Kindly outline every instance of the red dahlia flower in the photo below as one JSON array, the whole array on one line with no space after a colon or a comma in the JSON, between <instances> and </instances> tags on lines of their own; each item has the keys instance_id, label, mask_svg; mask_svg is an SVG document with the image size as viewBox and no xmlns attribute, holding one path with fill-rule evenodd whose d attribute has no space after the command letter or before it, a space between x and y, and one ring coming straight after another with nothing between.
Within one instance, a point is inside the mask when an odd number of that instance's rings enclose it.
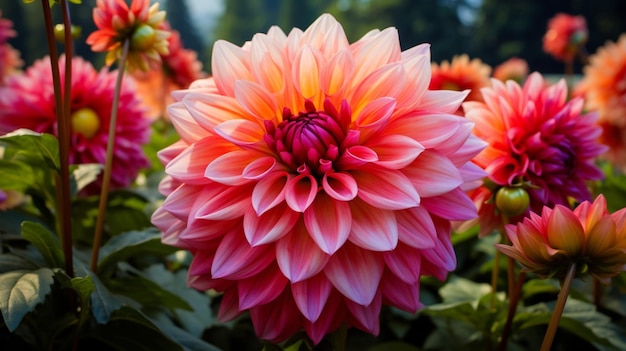
<instances>
[{"instance_id":1,"label":"red dahlia flower","mask_svg":"<svg viewBox=\"0 0 626 351\"><path fill-rule=\"evenodd\" d=\"M395 28L372 32L350 45L342 27L333 17L325 13L304 32L296 28L287 35L275 26L241 47L219 40L213 49L213 77L193 83L188 90L175 92L176 102L169 107L170 118L182 139L159 153L168 173L160 188L167 198L153 216L153 223L163 231L163 242L190 250L194 257L189 271L189 285L202 290L211 288L224 293L219 312L220 320L230 320L248 309L258 336L273 341L284 340L303 328L315 343L344 323L374 334L378 333L381 304L388 304L414 313L419 307L419 279L424 274L443 279L455 266L455 256L450 240L451 220L474 218L476 209L464 190L485 175L470 161L485 145L471 133L472 123L454 114L467 92L428 90L431 75L429 45L421 45L402 52Z\"/></svg>"},{"instance_id":2,"label":"red dahlia flower","mask_svg":"<svg viewBox=\"0 0 626 351\"><path fill-rule=\"evenodd\" d=\"M589 36L585 18L581 16L574 16L562 13L560 13L549 20L547 31L543 38L543 50L555 58L562 61L572 61L580 49L587 41Z\"/></svg>"},{"instance_id":3,"label":"red dahlia flower","mask_svg":"<svg viewBox=\"0 0 626 351\"><path fill-rule=\"evenodd\" d=\"M71 112L72 126L70 164L105 163L109 124L117 71L110 72L105 69L97 72L91 64L76 56L72 61ZM0 133L4 134L20 128L24 128L43 133L57 134L57 127L51 68L49 57L36 62L23 73L9 76L5 86L0 88ZM129 80L123 85L120 99L111 185L117 188L128 186L138 174L138 170L149 165L141 146L148 141L150 120L146 118ZM61 56L58 64L62 80L65 73L65 57Z\"/></svg>"},{"instance_id":4,"label":"red dahlia flower","mask_svg":"<svg viewBox=\"0 0 626 351\"><path fill-rule=\"evenodd\" d=\"M501 82L493 78L491 88L481 89L485 102L467 102L463 104L467 118L477 124L473 132L490 145L473 160L486 171L492 186L479 188L471 194L479 210L481 236L500 228L502 222L498 217L492 200L495 193L500 187L524 186L530 197L530 210L537 212L545 205L568 204L570 199L580 201L589 200L591 196L585 182L602 178L603 174L594 163L596 157L606 150L605 146L598 144L597 139L602 130L596 125L597 113L582 114L583 102L582 98L567 99L567 87L564 80L547 87L540 73L532 73L523 86L513 81ZM523 218L519 216L511 219L515 222Z\"/></svg>"},{"instance_id":5,"label":"red dahlia flower","mask_svg":"<svg viewBox=\"0 0 626 351\"><path fill-rule=\"evenodd\" d=\"M23 64L19 57L19 52L7 43L8 39L16 36L16 32L12 29L13 25L11 21L7 19L1 18L2 14L0 10L0 86L4 84L5 77L10 74L16 73L18 69Z\"/></svg>"}]
</instances>

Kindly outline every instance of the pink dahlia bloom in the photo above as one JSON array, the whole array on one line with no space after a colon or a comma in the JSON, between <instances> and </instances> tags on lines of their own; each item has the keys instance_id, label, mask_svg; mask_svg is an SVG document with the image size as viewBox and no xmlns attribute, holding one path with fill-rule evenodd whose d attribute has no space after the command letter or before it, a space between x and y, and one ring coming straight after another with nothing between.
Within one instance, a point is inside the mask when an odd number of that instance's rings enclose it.
<instances>
[{"instance_id":1,"label":"pink dahlia bloom","mask_svg":"<svg viewBox=\"0 0 626 351\"><path fill-rule=\"evenodd\" d=\"M463 104L467 118L477 124L473 132L490 145L473 160L487 172L491 185L474 190L472 196L479 210L480 228L481 234L485 235L501 228L502 222L496 212L492 197L500 187L523 185L530 197L530 210L539 213L544 205L552 207L557 204L569 205L569 200L583 201L592 198L585 181L602 179L603 174L594 163L596 157L607 149L596 141L602 130L596 125L597 113L582 114L583 98L567 99L567 87L564 80L547 87L540 73L532 73L523 86L513 81L503 82L493 79L491 88L481 89L485 102L467 102ZM524 214L510 219L515 223L528 214L528 209Z\"/></svg>"},{"instance_id":2,"label":"pink dahlia bloom","mask_svg":"<svg viewBox=\"0 0 626 351\"><path fill-rule=\"evenodd\" d=\"M95 163L105 164L111 110L117 73L103 69L99 72L89 63L76 56L72 62L71 113L72 125L70 163L74 164ZM43 133L57 134L57 128L50 59L46 58L36 62L23 73L9 76L5 86L0 88L0 133L4 134L20 128L25 128ZM133 86L127 79L122 88L119 105L111 186L118 188L127 186L134 181L140 168L148 167L149 163L142 150L142 145L148 141L150 120L145 118L143 109L133 90ZM59 66L62 81L65 73L65 57L61 56ZM98 181L90 188L97 193Z\"/></svg>"},{"instance_id":3,"label":"pink dahlia bloom","mask_svg":"<svg viewBox=\"0 0 626 351\"><path fill-rule=\"evenodd\" d=\"M578 275L589 274L605 284L609 284L611 278L626 270L626 209L622 209L612 214L608 212L606 201L602 194L591 203L586 200L573 210L558 204L554 208L544 207L539 215L534 213L516 225L508 225L505 232L513 245L495 244L499 251L515 259L523 265L525 270L535 273L543 278L550 277L563 278L572 262L578 265Z\"/></svg>"},{"instance_id":4,"label":"pink dahlia bloom","mask_svg":"<svg viewBox=\"0 0 626 351\"><path fill-rule=\"evenodd\" d=\"M562 61L572 61L582 46L587 42L589 34L585 18L582 16L575 16L563 13L559 13L549 20L546 33L543 38L543 50L555 58Z\"/></svg>"},{"instance_id":5,"label":"pink dahlia bloom","mask_svg":"<svg viewBox=\"0 0 626 351\"><path fill-rule=\"evenodd\" d=\"M5 77L10 74L16 73L19 68L23 64L19 56L19 52L12 47L8 42L8 39L16 36L15 32L12 28L13 24L10 20L1 18L2 13L0 10L0 86L4 84Z\"/></svg>"},{"instance_id":6,"label":"pink dahlia bloom","mask_svg":"<svg viewBox=\"0 0 626 351\"><path fill-rule=\"evenodd\" d=\"M521 84L525 81L529 73L529 68L526 60L516 57L512 57L495 67L492 77L504 82L508 80L513 80Z\"/></svg>"},{"instance_id":7,"label":"pink dahlia bloom","mask_svg":"<svg viewBox=\"0 0 626 351\"><path fill-rule=\"evenodd\" d=\"M325 13L304 32L296 28L287 35L275 26L266 34L257 34L241 48L221 40L215 44L212 61L214 77L194 82L189 89L175 93L176 102L168 108L171 120L182 139L159 153L168 174L160 186L166 200L153 216L153 223L163 231L163 242L190 250L194 257L187 282L197 289L215 289L224 293L218 318L228 321L248 309L258 336L280 342L303 328L315 343L344 323L374 334L378 333L381 304L388 304L414 313L419 307L419 278L426 274L442 279L455 267L455 257L450 240L451 220L468 219L476 216L476 209L464 190L485 174L470 161L485 145L471 133L473 123L454 114L468 92L428 91L431 71L429 45L421 45L402 52L395 28L374 31L350 45L340 24L331 16Z\"/></svg>"}]
</instances>

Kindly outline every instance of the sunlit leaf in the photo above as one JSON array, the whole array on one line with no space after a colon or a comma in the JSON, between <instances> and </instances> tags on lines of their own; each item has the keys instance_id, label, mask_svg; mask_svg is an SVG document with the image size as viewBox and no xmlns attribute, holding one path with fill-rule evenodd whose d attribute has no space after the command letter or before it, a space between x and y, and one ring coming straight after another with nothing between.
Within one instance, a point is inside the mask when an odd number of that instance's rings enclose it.
<instances>
[{"instance_id":1,"label":"sunlit leaf","mask_svg":"<svg viewBox=\"0 0 626 351\"><path fill-rule=\"evenodd\" d=\"M22 237L28 241L41 252L48 263L53 267L64 267L65 260L63 254L60 244L56 236L48 229L39 223L31 222L22 222Z\"/></svg>"},{"instance_id":2,"label":"sunlit leaf","mask_svg":"<svg viewBox=\"0 0 626 351\"><path fill-rule=\"evenodd\" d=\"M118 236L114 237L101 247L100 252L98 266L98 271L104 271L116 263L131 257L137 257L143 255L150 255L165 256L174 252L176 249L165 245L161 243L161 233L154 228L150 228L144 231L134 231L125 233Z\"/></svg>"},{"instance_id":3,"label":"sunlit leaf","mask_svg":"<svg viewBox=\"0 0 626 351\"><path fill-rule=\"evenodd\" d=\"M35 271L20 270L0 274L0 311L8 329L11 332L17 328L26 314L34 310L37 305L44 301L45 297L51 290L51 286L54 282L53 278L54 272L48 268L41 268Z\"/></svg>"}]
</instances>

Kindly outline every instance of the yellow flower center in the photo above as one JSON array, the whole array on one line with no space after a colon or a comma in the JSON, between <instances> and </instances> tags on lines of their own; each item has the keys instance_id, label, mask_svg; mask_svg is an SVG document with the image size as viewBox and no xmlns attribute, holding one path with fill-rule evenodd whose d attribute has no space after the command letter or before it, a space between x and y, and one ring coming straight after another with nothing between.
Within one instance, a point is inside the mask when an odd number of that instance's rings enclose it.
<instances>
[{"instance_id":1,"label":"yellow flower center","mask_svg":"<svg viewBox=\"0 0 626 351\"><path fill-rule=\"evenodd\" d=\"M96 134L100 127L100 120L98 116L92 109L88 108L83 108L75 111L71 116L72 129L76 133L83 135L85 138L90 139Z\"/></svg>"},{"instance_id":2,"label":"yellow flower center","mask_svg":"<svg viewBox=\"0 0 626 351\"><path fill-rule=\"evenodd\" d=\"M142 24L135 30L131 38L130 46L132 50L139 51L143 51L147 50L153 46L156 41L157 36L155 29L151 26L147 24Z\"/></svg>"}]
</instances>

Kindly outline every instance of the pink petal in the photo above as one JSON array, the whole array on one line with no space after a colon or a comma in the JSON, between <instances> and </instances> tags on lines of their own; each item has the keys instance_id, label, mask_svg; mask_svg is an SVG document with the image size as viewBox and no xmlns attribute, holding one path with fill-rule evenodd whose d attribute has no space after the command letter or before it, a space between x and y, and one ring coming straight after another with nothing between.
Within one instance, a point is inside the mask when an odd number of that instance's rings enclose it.
<instances>
[{"instance_id":1,"label":"pink petal","mask_svg":"<svg viewBox=\"0 0 626 351\"><path fill-rule=\"evenodd\" d=\"M243 279L238 281L238 290L239 310L245 310L255 306L265 304L277 298L283 291L287 285L288 281L280 272L276 266L277 265L272 265L259 273L249 278Z\"/></svg>"},{"instance_id":2,"label":"pink petal","mask_svg":"<svg viewBox=\"0 0 626 351\"><path fill-rule=\"evenodd\" d=\"M358 186L354 178L348 173L344 173L326 172L322 180L322 185L325 193L337 200L342 201L349 201L355 198L358 192Z\"/></svg>"},{"instance_id":3,"label":"pink petal","mask_svg":"<svg viewBox=\"0 0 626 351\"><path fill-rule=\"evenodd\" d=\"M413 139L402 135L390 135L376 138L374 142L368 145L377 153L379 159L376 164L386 168L395 169L403 169L417 159L419 163L420 156L424 150L424 147L419 143Z\"/></svg>"},{"instance_id":4,"label":"pink petal","mask_svg":"<svg viewBox=\"0 0 626 351\"><path fill-rule=\"evenodd\" d=\"M381 289L384 303L388 304L410 313L416 313L417 311L422 305L419 300L419 279L416 283L410 284L405 282L390 274L384 274L381 283Z\"/></svg>"},{"instance_id":5,"label":"pink petal","mask_svg":"<svg viewBox=\"0 0 626 351\"><path fill-rule=\"evenodd\" d=\"M240 105L249 113L261 121L266 120L273 121L280 115L275 98L265 88L258 84L253 82L240 80L235 82L235 96Z\"/></svg>"},{"instance_id":6,"label":"pink petal","mask_svg":"<svg viewBox=\"0 0 626 351\"><path fill-rule=\"evenodd\" d=\"M349 101L353 111L353 115L359 116L362 110L371 102L377 99L385 97L390 97L395 100L404 87L406 72L401 64L395 63L377 69L364 79L356 88L351 100Z\"/></svg>"},{"instance_id":7,"label":"pink petal","mask_svg":"<svg viewBox=\"0 0 626 351\"><path fill-rule=\"evenodd\" d=\"M256 335L262 339L277 343L285 340L296 333L301 327L303 322L302 317L292 297L285 288L285 292L276 299L270 303L254 307L250 311L250 316Z\"/></svg>"},{"instance_id":8,"label":"pink petal","mask_svg":"<svg viewBox=\"0 0 626 351\"><path fill-rule=\"evenodd\" d=\"M213 278L227 278L232 280L236 280L250 277L260 272L267 267L270 263L274 261L274 256L271 252L273 246L267 245L251 247L243 235L237 235L233 234L224 237L216 251L211 270L211 274Z\"/></svg>"},{"instance_id":9,"label":"pink petal","mask_svg":"<svg viewBox=\"0 0 626 351\"><path fill-rule=\"evenodd\" d=\"M357 182L359 189L358 197L374 207L383 209L396 210L404 209L416 206L420 204L420 197L415 188L407 177L399 171L371 167L364 171L359 170L351 172Z\"/></svg>"},{"instance_id":10,"label":"pink petal","mask_svg":"<svg viewBox=\"0 0 626 351\"><path fill-rule=\"evenodd\" d=\"M285 63L286 59L283 55L283 50L277 43L268 36L264 34L258 33L253 36L250 47L251 61L252 72L256 80L270 92L274 93L282 90L285 83L285 77L289 72L284 72ZM237 84L235 89L237 90Z\"/></svg>"},{"instance_id":11,"label":"pink petal","mask_svg":"<svg viewBox=\"0 0 626 351\"><path fill-rule=\"evenodd\" d=\"M226 96L214 94L191 92L183 96L183 103L197 124L210 132L218 125L229 120L246 119L251 117L239 106L237 101L231 96Z\"/></svg>"},{"instance_id":12,"label":"pink petal","mask_svg":"<svg viewBox=\"0 0 626 351\"><path fill-rule=\"evenodd\" d=\"M251 246L256 246L265 244L276 241L291 231L299 218L300 214L289 209L284 203L265 212L261 215L257 215L256 211L251 206L245 213L243 223L244 232L247 239Z\"/></svg>"},{"instance_id":13,"label":"pink petal","mask_svg":"<svg viewBox=\"0 0 626 351\"><path fill-rule=\"evenodd\" d=\"M361 140L367 140L385 127L396 107L396 100L393 98L385 96L376 99L370 102L361 110L356 119L356 123L361 134Z\"/></svg>"},{"instance_id":14,"label":"pink petal","mask_svg":"<svg viewBox=\"0 0 626 351\"><path fill-rule=\"evenodd\" d=\"M337 52L322 68L320 74L320 82L321 88L325 95L332 96L342 91L349 80L347 77L351 77L354 70L354 61L348 49Z\"/></svg>"},{"instance_id":15,"label":"pink petal","mask_svg":"<svg viewBox=\"0 0 626 351\"><path fill-rule=\"evenodd\" d=\"M335 290L333 290L327 300L322 312L315 322L311 322L305 319L305 330L307 334L316 345L322 340L324 336L338 329L347 319L347 308L345 305L343 296Z\"/></svg>"},{"instance_id":16,"label":"pink petal","mask_svg":"<svg viewBox=\"0 0 626 351\"><path fill-rule=\"evenodd\" d=\"M312 205L304 212L304 223L312 239L322 251L328 254L334 254L347 240L351 229L352 221L352 216L350 208L347 202L336 200L323 193L319 193Z\"/></svg>"},{"instance_id":17,"label":"pink petal","mask_svg":"<svg viewBox=\"0 0 626 351\"><path fill-rule=\"evenodd\" d=\"M165 168L165 173L180 181L191 184L204 184L212 182L204 176L205 171L208 165L213 161L221 154L229 152L233 150L233 146L220 140L222 138L208 137L190 145L181 151Z\"/></svg>"},{"instance_id":18,"label":"pink petal","mask_svg":"<svg viewBox=\"0 0 626 351\"><path fill-rule=\"evenodd\" d=\"M423 96L421 101L417 108L421 111L442 113L447 114L452 114L456 112L471 90L461 91L463 92L448 90L437 90L435 91L426 91Z\"/></svg>"},{"instance_id":19,"label":"pink petal","mask_svg":"<svg viewBox=\"0 0 626 351\"><path fill-rule=\"evenodd\" d=\"M350 300L346 300L346 304L352 316L355 320L355 324L357 327L374 335L378 335L380 328L379 318L382 304L382 294L379 292L370 304L366 305L362 305Z\"/></svg>"},{"instance_id":20,"label":"pink petal","mask_svg":"<svg viewBox=\"0 0 626 351\"><path fill-rule=\"evenodd\" d=\"M350 207L352 215L352 225L350 233L349 240L353 243L364 249L375 251L387 251L392 250L396 247L398 240L398 228L394 212L392 211L372 207L361 201L352 201Z\"/></svg>"},{"instance_id":21,"label":"pink petal","mask_svg":"<svg viewBox=\"0 0 626 351\"><path fill-rule=\"evenodd\" d=\"M252 193L252 197L251 199L253 207L258 215L260 215L284 201L286 184L289 182L291 176L286 172L272 172L257 183Z\"/></svg>"},{"instance_id":22,"label":"pink petal","mask_svg":"<svg viewBox=\"0 0 626 351\"><path fill-rule=\"evenodd\" d=\"M463 180L459 171L448 158L444 156L435 150L426 150L417 157L414 162L402 170L402 171L410 180L422 199L427 197L431 197L443 194L451 191L463 184Z\"/></svg>"},{"instance_id":23,"label":"pink petal","mask_svg":"<svg viewBox=\"0 0 626 351\"><path fill-rule=\"evenodd\" d=\"M355 71L352 79L357 82L362 80L375 70L386 65L391 62L399 61L401 57L401 50L399 45L398 34L395 28L389 27L382 31L374 34L368 37L365 37L352 45L353 50L353 56L355 59ZM362 86L364 82L359 83Z\"/></svg>"},{"instance_id":24,"label":"pink petal","mask_svg":"<svg viewBox=\"0 0 626 351\"><path fill-rule=\"evenodd\" d=\"M285 186L285 200L291 209L298 212L303 212L314 202L318 189L318 185L316 180L311 174L302 174L290 179Z\"/></svg>"},{"instance_id":25,"label":"pink petal","mask_svg":"<svg viewBox=\"0 0 626 351\"><path fill-rule=\"evenodd\" d=\"M250 69L248 56L248 52L227 41L221 40L217 40L214 45L212 55L212 65L215 82L220 92L224 95L233 96L235 89L235 83L239 80L252 80L253 78Z\"/></svg>"},{"instance_id":26,"label":"pink petal","mask_svg":"<svg viewBox=\"0 0 626 351\"><path fill-rule=\"evenodd\" d=\"M323 274L321 274L299 282L292 283L291 288L294 300L300 311L306 319L312 322L317 321L325 307L332 288L331 284Z\"/></svg>"},{"instance_id":27,"label":"pink petal","mask_svg":"<svg viewBox=\"0 0 626 351\"><path fill-rule=\"evenodd\" d=\"M324 271L325 274L334 287L341 292L344 296L360 305L367 306L374 300L384 268L384 260L380 254L362 249L350 244L346 244L332 256Z\"/></svg>"},{"instance_id":28,"label":"pink petal","mask_svg":"<svg viewBox=\"0 0 626 351\"><path fill-rule=\"evenodd\" d=\"M218 315L217 317L220 322L224 323L233 320L241 314L239 307L238 294L234 292L231 291L223 293L219 306Z\"/></svg>"},{"instance_id":29,"label":"pink petal","mask_svg":"<svg viewBox=\"0 0 626 351\"><path fill-rule=\"evenodd\" d=\"M197 194L205 188L201 186L181 185L167 197L162 205L164 209L182 221L186 222L193 206L193 202L188 199L195 199ZM222 188L219 185L218 188Z\"/></svg>"},{"instance_id":30,"label":"pink petal","mask_svg":"<svg viewBox=\"0 0 626 351\"><path fill-rule=\"evenodd\" d=\"M247 150L236 150L223 154L215 159L206 167L204 176L215 182L228 185L237 186L250 182L250 180L243 178L244 169L258 157L258 152Z\"/></svg>"},{"instance_id":31,"label":"pink petal","mask_svg":"<svg viewBox=\"0 0 626 351\"><path fill-rule=\"evenodd\" d=\"M451 230L449 222L440 219L434 222L437 229L437 234L438 240L435 241L435 247L431 249L421 250L422 256L422 274L429 274L424 268L424 264L427 263L448 272L453 270L456 266L456 255L452 246L450 234Z\"/></svg>"},{"instance_id":32,"label":"pink petal","mask_svg":"<svg viewBox=\"0 0 626 351\"><path fill-rule=\"evenodd\" d=\"M477 210L473 202L461 189L457 188L447 193L437 196L422 199L422 205L426 207L431 213L448 220L456 220L460 221L474 219L477 215Z\"/></svg>"},{"instance_id":33,"label":"pink petal","mask_svg":"<svg viewBox=\"0 0 626 351\"><path fill-rule=\"evenodd\" d=\"M409 246L419 249L427 249L435 246L435 240L437 240L437 233L432 219L429 213L423 206L419 206L400 211L395 212L398 225L398 235L399 241Z\"/></svg>"},{"instance_id":34,"label":"pink petal","mask_svg":"<svg viewBox=\"0 0 626 351\"><path fill-rule=\"evenodd\" d=\"M328 255L319 249L315 242L310 237L302 223L298 223L294 228L291 233L279 240L276 245L276 259L281 270L286 277L292 282L298 282L309 278L319 273L326 265L329 259Z\"/></svg>"},{"instance_id":35,"label":"pink petal","mask_svg":"<svg viewBox=\"0 0 626 351\"><path fill-rule=\"evenodd\" d=\"M271 172L275 167L277 163L276 158L269 156L265 157L261 157L249 163L244 169L242 174L245 179L250 179L254 180L263 178Z\"/></svg>"},{"instance_id":36,"label":"pink petal","mask_svg":"<svg viewBox=\"0 0 626 351\"><path fill-rule=\"evenodd\" d=\"M405 135L419 142L423 147L427 149L439 147L455 136L457 132L462 126L462 120L457 116L442 114L427 114L423 115L406 115L392 120L389 124L385 131L386 134L394 134Z\"/></svg>"},{"instance_id":37,"label":"pink petal","mask_svg":"<svg viewBox=\"0 0 626 351\"><path fill-rule=\"evenodd\" d=\"M190 144L212 134L209 131L199 126L182 102L177 102L168 106L167 111L171 121L178 134L181 138L183 140Z\"/></svg>"},{"instance_id":38,"label":"pink petal","mask_svg":"<svg viewBox=\"0 0 626 351\"><path fill-rule=\"evenodd\" d=\"M400 244L393 252L384 252L384 257L387 268L397 277L407 284L416 284L420 278L421 254L418 250L405 245Z\"/></svg>"},{"instance_id":39,"label":"pink petal","mask_svg":"<svg viewBox=\"0 0 626 351\"><path fill-rule=\"evenodd\" d=\"M214 220L215 221L236 219L242 217L244 212L250 207L251 203L250 196L251 198L252 185L237 187L224 187L218 186L210 187L208 186L202 189L202 193L196 194L200 200L199 206L194 206L196 219Z\"/></svg>"},{"instance_id":40,"label":"pink petal","mask_svg":"<svg viewBox=\"0 0 626 351\"><path fill-rule=\"evenodd\" d=\"M558 250L563 250L571 257L577 257L581 252L585 244L585 236L583 227L577 216L569 209L561 205L556 205L547 221L547 236L550 246Z\"/></svg>"},{"instance_id":41,"label":"pink petal","mask_svg":"<svg viewBox=\"0 0 626 351\"><path fill-rule=\"evenodd\" d=\"M306 99L313 99L316 95L320 93L320 68L319 59L316 54L310 46L305 45L297 55L293 64L292 72L294 85L301 95Z\"/></svg>"},{"instance_id":42,"label":"pink petal","mask_svg":"<svg viewBox=\"0 0 626 351\"><path fill-rule=\"evenodd\" d=\"M238 146L249 147L263 141L263 137L265 134L265 130L257 123L242 119L233 119L221 123L215 127L215 133L232 143ZM264 141L262 145L266 145Z\"/></svg>"}]
</instances>

